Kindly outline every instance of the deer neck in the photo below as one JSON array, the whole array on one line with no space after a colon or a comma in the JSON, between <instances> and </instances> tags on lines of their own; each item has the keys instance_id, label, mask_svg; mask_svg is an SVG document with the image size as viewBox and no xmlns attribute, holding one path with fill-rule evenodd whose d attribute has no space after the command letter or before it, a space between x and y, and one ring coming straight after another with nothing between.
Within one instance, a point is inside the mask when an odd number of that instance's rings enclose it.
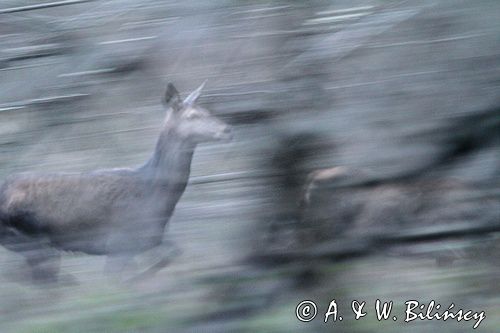
<instances>
[{"instance_id":1,"label":"deer neck","mask_svg":"<svg viewBox=\"0 0 500 333\"><path fill-rule=\"evenodd\" d=\"M163 188L167 187L170 189L175 188L182 193L188 181L191 163L196 144L179 136L173 128L166 128L159 136L154 153L150 159L141 169L148 180L153 182L153 185L158 185Z\"/></svg>"}]
</instances>

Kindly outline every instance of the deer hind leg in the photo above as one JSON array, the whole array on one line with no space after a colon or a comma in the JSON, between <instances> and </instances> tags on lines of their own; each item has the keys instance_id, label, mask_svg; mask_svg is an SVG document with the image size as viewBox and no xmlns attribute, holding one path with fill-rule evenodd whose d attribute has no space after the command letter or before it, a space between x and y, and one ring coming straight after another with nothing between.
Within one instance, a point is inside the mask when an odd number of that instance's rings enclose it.
<instances>
[{"instance_id":1,"label":"deer hind leg","mask_svg":"<svg viewBox=\"0 0 500 333\"><path fill-rule=\"evenodd\" d=\"M29 236L14 229L2 225L0 228L0 244L8 250L19 254L25 258L27 263L29 266L34 282L41 283L45 283L56 282L58 277L60 262L60 253L55 249L50 247L47 241Z\"/></svg>"},{"instance_id":2,"label":"deer hind leg","mask_svg":"<svg viewBox=\"0 0 500 333\"><path fill-rule=\"evenodd\" d=\"M42 245L39 248L31 251L29 251L23 254L31 270L33 280L38 283L51 283L58 282L58 279L60 267L61 254L56 250Z\"/></svg>"}]
</instances>

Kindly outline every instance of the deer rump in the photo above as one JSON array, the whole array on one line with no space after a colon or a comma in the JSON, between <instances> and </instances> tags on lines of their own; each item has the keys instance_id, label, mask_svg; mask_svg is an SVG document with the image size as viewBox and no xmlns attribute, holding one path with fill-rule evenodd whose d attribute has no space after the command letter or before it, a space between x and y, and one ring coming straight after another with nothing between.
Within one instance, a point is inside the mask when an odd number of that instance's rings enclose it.
<instances>
[{"instance_id":1,"label":"deer rump","mask_svg":"<svg viewBox=\"0 0 500 333\"><path fill-rule=\"evenodd\" d=\"M58 249L83 252L90 254L111 254L125 252L141 252L161 244L164 226L168 221L180 194L167 196L154 188L134 170L107 170L76 174L22 174L13 176L6 180L0 192L0 209L1 227L6 229L4 233L23 235L25 241L43 241Z\"/></svg>"}]
</instances>

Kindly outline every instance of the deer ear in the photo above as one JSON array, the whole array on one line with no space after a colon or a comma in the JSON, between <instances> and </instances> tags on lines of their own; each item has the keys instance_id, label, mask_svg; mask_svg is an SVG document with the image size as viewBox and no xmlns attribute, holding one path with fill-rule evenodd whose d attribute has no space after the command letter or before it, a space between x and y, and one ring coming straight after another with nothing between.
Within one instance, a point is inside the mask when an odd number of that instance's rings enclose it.
<instances>
[{"instance_id":1,"label":"deer ear","mask_svg":"<svg viewBox=\"0 0 500 333\"><path fill-rule=\"evenodd\" d=\"M201 92L205 85L207 81L206 79L202 84L187 97L186 98L183 103L187 106L190 106L194 104L201 94Z\"/></svg>"},{"instance_id":2,"label":"deer ear","mask_svg":"<svg viewBox=\"0 0 500 333\"><path fill-rule=\"evenodd\" d=\"M179 111L182 107L182 102L179 93L172 83L167 84L167 89L164 96L163 102L166 106L170 107L175 111Z\"/></svg>"}]
</instances>

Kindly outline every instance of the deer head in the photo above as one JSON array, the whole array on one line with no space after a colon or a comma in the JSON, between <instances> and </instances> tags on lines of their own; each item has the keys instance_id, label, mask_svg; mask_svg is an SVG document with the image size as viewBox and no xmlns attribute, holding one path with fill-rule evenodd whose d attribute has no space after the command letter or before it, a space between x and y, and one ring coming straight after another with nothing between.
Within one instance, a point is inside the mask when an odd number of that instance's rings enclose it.
<instances>
[{"instance_id":1,"label":"deer head","mask_svg":"<svg viewBox=\"0 0 500 333\"><path fill-rule=\"evenodd\" d=\"M178 136L186 140L196 143L221 140L228 140L232 138L231 127L215 117L207 110L203 108L196 103L200 95L205 83L204 83L182 101L181 97L173 84L169 83L164 98L164 103L170 110L167 116L166 124L171 126Z\"/></svg>"}]
</instances>

